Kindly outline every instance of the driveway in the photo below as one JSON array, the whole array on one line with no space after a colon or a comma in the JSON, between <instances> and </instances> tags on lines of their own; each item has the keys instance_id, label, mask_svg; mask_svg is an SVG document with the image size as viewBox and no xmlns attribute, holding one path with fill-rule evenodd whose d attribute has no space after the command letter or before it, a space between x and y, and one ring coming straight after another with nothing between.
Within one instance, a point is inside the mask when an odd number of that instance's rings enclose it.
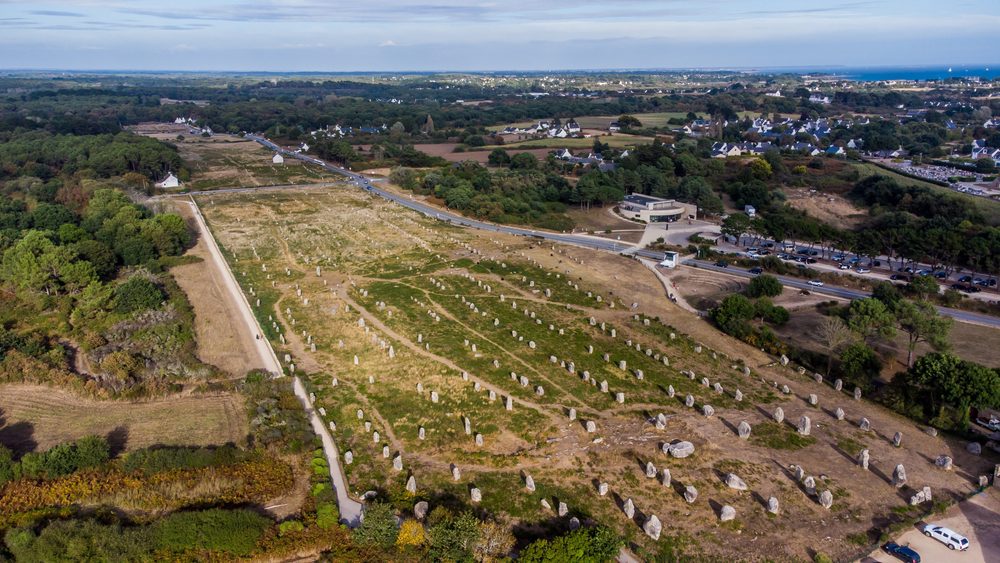
<instances>
[{"instance_id":1,"label":"driveway","mask_svg":"<svg viewBox=\"0 0 1000 563\"><path fill-rule=\"evenodd\" d=\"M943 544L931 538L923 536L921 530L925 522L920 523L893 540L898 544L907 545L917 551L924 563L950 562L973 563L994 563L1000 561L1000 488L992 487L968 500L951 507L942 515L928 518L927 523L945 526L968 538L970 542L970 548L964 552L951 551ZM899 562L894 558L878 550L861 560L862 563L880 562L884 563Z\"/></svg>"}]
</instances>

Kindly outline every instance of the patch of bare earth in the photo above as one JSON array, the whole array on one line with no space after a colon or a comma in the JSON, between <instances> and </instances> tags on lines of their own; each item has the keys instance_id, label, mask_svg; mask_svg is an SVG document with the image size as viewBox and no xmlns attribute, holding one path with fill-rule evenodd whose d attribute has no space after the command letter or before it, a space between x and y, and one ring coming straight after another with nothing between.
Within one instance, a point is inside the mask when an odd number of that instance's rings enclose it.
<instances>
[{"instance_id":1,"label":"patch of bare earth","mask_svg":"<svg viewBox=\"0 0 1000 563\"><path fill-rule=\"evenodd\" d=\"M828 224L840 226L844 228L854 228L860 225L867 216L867 211L856 206L842 196L822 192L805 188L788 188L784 190L787 196L787 201L792 207L806 212L810 215Z\"/></svg>"},{"instance_id":2,"label":"patch of bare earth","mask_svg":"<svg viewBox=\"0 0 1000 563\"><path fill-rule=\"evenodd\" d=\"M202 258L200 262L178 266L171 269L171 273L187 296L195 312L195 332L199 359L206 363L213 365L235 377L241 377L251 370L263 368L251 344L254 338L238 314L238 306L226 290L219 271L210 264L211 257L202 238L185 254ZM185 203L179 201L175 206L177 212L188 220L192 217L193 209Z\"/></svg>"}]
</instances>

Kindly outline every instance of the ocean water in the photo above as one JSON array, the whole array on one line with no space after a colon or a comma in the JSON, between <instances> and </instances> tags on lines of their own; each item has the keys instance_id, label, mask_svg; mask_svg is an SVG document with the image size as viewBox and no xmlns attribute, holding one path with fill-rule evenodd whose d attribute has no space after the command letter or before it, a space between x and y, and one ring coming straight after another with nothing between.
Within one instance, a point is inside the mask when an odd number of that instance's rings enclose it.
<instances>
[{"instance_id":1,"label":"ocean water","mask_svg":"<svg viewBox=\"0 0 1000 563\"><path fill-rule=\"evenodd\" d=\"M926 80L935 79L942 80L951 77L959 78L978 77L985 79L992 79L1000 77L1000 63L993 65L966 65L919 67L850 67L819 69L802 69L801 71L808 74L819 73L830 74L860 81L905 80Z\"/></svg>"}]
</instances>

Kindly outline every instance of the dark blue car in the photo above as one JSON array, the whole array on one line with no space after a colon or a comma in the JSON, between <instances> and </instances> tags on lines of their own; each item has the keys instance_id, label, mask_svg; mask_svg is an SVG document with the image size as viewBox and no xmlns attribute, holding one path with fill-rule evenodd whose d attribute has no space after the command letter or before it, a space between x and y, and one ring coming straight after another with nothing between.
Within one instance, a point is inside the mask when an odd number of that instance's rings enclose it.
<instances>
[{"instance_id":1,"label":"dark blue car","mask_svg":"<svg viewBox=\"0 0 1000 563\"><path fill-rule=\"evenodd\" d=\"M887 553L907 563L920 563L921 559L919 554L911 548L899 545L893 542L888 542L881 547Z\"/></svg>"}]
</instances>

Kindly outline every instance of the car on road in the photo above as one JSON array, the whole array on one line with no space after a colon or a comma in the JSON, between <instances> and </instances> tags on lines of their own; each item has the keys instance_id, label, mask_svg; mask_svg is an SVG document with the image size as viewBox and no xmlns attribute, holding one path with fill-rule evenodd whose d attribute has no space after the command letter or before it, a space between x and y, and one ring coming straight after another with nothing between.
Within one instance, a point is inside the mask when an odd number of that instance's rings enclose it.
<instances>
[{"instance_id":1,"label":"car on road","mask_svg":"<svg viewBox=\"0 0 1000 563\"><path fill-rule=\"evenodd\" d=\"M747 271L751 274L756 276L762 274L763 272L762 268L758 267L754 267Z\"/></svg>"},{"instance_id":2,"label":"car on road","mask_svg":"<svg viewBox=\"0 0 1000 563\"><path fill-rule=\"evenodd\" d=\"M728 268L729 264L726 260L720 260L715 263L715 266L722 268Z\"/></svg>"},{"instance_id":3,"label":"car on road","mask_svg":"<svg viewBox=\"0 0 1000 563\"><path fill-rule=\"evenodd\" d=\"M846 264L841 264L839 267L840 270L850 270L850 265L845 263Z\"/></svg>"},{"instance_id":4,"label":"car on road","mask_svg":"<svg viewBox=\"0 0 1000 563\"><path fill-rule=\"evenodd\" d=\"M858 267L855 271L860 274L864 274L869 273L872 271L870 269L862 267Z\"/></svg>"},{"instance_id":5,"label":"car on road","mask_svg":"<svg viewBox=\"0 0 1000 563\"><path fill-rule=\"evenodd\" d=\"M890 275L889 279L895 281L909 281L909 278L907 276L899 274L894 274Z\"/></svg>"},{"instance_id":6,"label":"car on road","mask_svg":"<svg viewBox=\"0 0 1000 563\"><path fill-rule=\"evenodd\" d=\"M920 555L910 547L897 544L893 542L888 542L882 546L882 550L896 558L907 563L920 563L921 561Z\"/></svg>"},{"instance_id":7,"label":"car on road","mask_svg":"<svg viewBox=\"0 0 1000 563\"><path fill-rule=\"evenodd\" d=\"M820 287L824 286L824 284L821 280L813 279L814 280L809 280L807 283L812 286Z\"/></svg>"},{"instance_id":8,"label":"car on road","mask_svg":"<svg viewBox=\"0 0 1000 563\"><path fill-rule=\"evenodd\" d=\"M922 529L925 536L932 538L946 545L949 549L956 550L967 550L970 544L968 539L954 531L946 527L929 524Z\"/></svg>"}]
</instances>

